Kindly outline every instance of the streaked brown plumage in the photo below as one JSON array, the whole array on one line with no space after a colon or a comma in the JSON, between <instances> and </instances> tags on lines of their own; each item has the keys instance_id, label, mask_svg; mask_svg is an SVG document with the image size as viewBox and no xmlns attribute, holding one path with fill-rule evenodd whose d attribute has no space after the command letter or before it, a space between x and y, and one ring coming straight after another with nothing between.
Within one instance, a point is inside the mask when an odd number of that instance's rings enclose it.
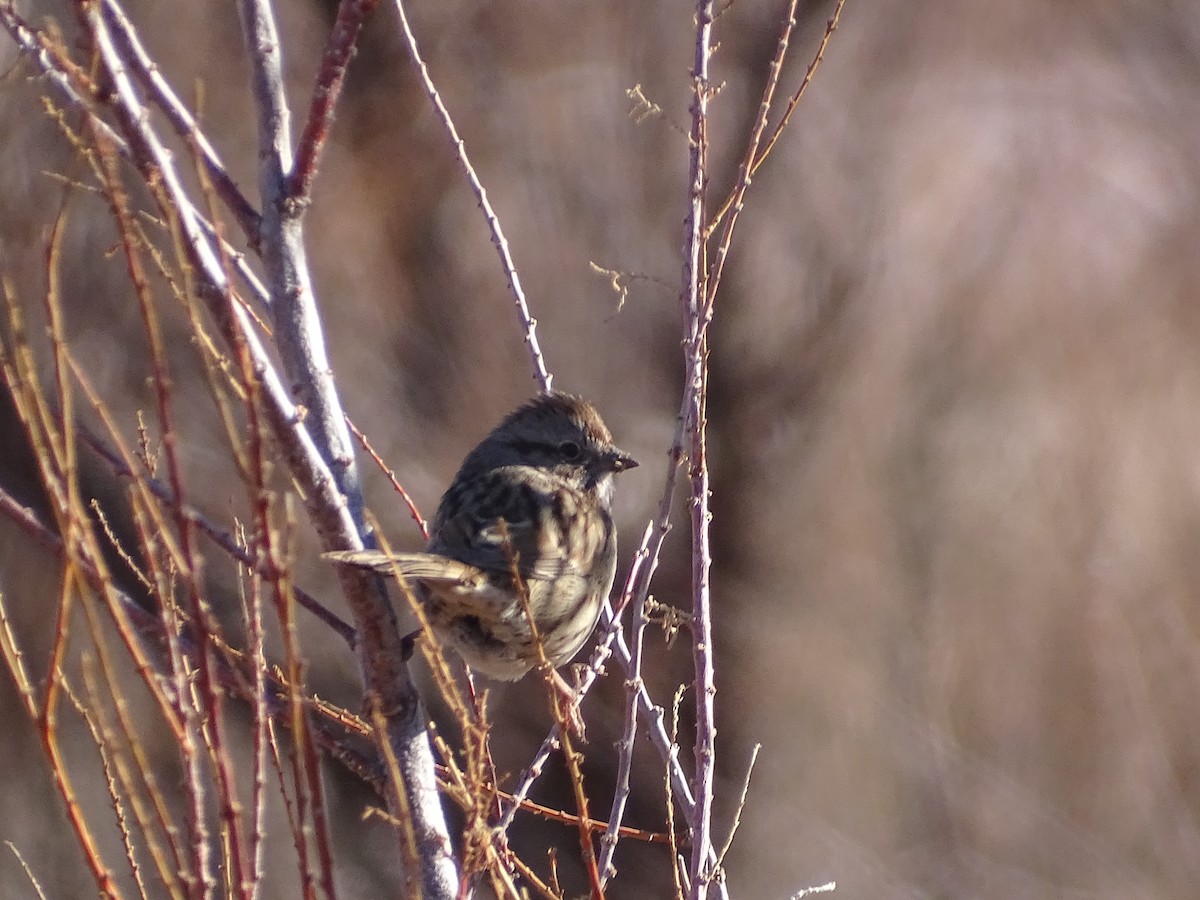
<instances>
[{"instance_id":1,"label":"streaked brown plumage","mask_svg":"<svg viewBox=\"0 0 1200 900\"><path fill-rule=\"evenodd\" d=\"M426 552L386 554L374 551L328 553L326 557L393 575L393 565L412 580L438 638L453 646L472 668L498 680L517 680L539 661L535 643L513 576L514 565L528 591L531 611L549 661L557 667L570 660L590 636L615 577L616 533L611 514L613 475L638 464L612 443L611 434L594 407L581 398L560 392L539 396L514 411L467 456L438 507Z\"/></svg>"}]
</instances>

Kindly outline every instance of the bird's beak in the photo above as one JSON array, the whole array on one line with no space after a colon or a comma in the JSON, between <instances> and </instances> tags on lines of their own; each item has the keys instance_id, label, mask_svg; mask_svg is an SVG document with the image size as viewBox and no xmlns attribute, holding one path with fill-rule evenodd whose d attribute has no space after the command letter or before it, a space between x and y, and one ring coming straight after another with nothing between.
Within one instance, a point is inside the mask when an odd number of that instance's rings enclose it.
<instances>
[{"instance_id":1,"label":"bird's beak","mask_svg":"<svg viewBox=\"0 0 1200 900\"><path fill-rule=\"evenodd\" d=\"M618 448L614 448L606 454L606 460L610 469L614 472L619 472L637 467L640 464L631 456Z\"/></svg>"}]
</instances>

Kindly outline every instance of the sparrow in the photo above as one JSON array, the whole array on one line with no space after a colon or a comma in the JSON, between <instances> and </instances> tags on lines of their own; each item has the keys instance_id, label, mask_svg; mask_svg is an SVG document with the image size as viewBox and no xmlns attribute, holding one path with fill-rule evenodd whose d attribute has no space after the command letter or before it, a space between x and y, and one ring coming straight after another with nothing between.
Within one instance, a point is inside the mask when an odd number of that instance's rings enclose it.
<instances>
[{"instance_id":1,"label":"sparrow","mask_svg":"<svg viewBox=\"0 0 1200 900\"><path fill-rule=\"evenodd\" d=\"M516 681L540 662L537 640L554 668L569 662L591 635L615 578L618 539L612 516L614 475L639 465L629 454L614 445L610 431L592 404L577 396L553 391L537 397L514 410L467 455L439 505L425 552L344 551L324 554L333 561L369 568L388 576L400 573L411 583L437 638L454 649L473 670L501 681ZM559 689L566 685L555 672ZM527 594L528 613L520 592Z\"/></svg>"}]
</instances>

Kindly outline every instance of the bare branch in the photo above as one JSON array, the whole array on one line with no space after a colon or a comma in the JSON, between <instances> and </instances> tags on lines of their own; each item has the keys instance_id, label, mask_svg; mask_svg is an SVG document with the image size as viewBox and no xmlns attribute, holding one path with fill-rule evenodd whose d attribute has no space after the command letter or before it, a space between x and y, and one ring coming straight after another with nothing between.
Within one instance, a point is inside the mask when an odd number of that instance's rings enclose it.
<instances>
[{"instance_id":1,"label":"bare branch","mask_svg":"<svg viewBox=\"0 0 1200 900\"><path fill-rule=\"evenodd\" d=\"M630 793L633 756L637 727L638 701L645 689L641 674L645 629L648 620L645 613L645 598L635 601L630 617L632 624L628 669L626 680L626 699L621 737L618 743L618 770L613 802L607 829L602 841L603 847L600 863L601 876L606 883L613 873L612 862L615 853L625 809ZM649 540L651 530L648 526L643 545Z\"/></svg>"},{"instance_id":2,"label":"bare branch","mask_svg":"<svg viewBox=\"0 0 1200 900\"><path fill-rule=\"evenodd\" d=\"M329 133L336 105L340 97L349 64L355 50L364 19L378 5L378 0L341 0L333 28L329 37L310 103L309 114L300 138L295 160L287 179L286 192L288 199L302 208L310 202L312 186Z\"/></svg>"},{"instance_id":3,"label":"bare branch","mask_svg":"<svg viewBox=\"0 0 1200 900\"><path fill-rule=\"evenodd\" d=\"M230 533L216 525L191 505L179 503L170 488L158 480L143 473L135 473L125 458L85 427L78 426L78 432L82 440L121 478L131 480L137 479L148 487L151 493L177 512L210 538L214 543L244 566L271 581L277 581L281 574L269 561L256 560ZM341 637L353 649L358 642L354 627L340 618L314 597L298 588L293 588L297 601Z\"/></svg>"},{"instance_id":4,"label":"bare branch","mask_svg":"<svg viewBox=\"0 0 1200 900\"><path fill-rule=\"evenodd\" d=\"M451 141L454 151L475 194L489 227L510 291L513 296L519 320L534 368L534 377L543 393L549 393L552 388L552 375L548 372L536 333L537 321L531 315L509 246L498 218L491 205L486 191L468 156L465 145L430 75L409 22L403 0L394 0L400 20L402 34L425 91L429 98Z\"/></svg>"},{"instance_id":5,"label":"bare branch","mask_svg":"<svg viewBox=\"0 0 1200 900\"><path fill-rule=\"evenodd\" d=\"M758 148L765 130L788 48L791 35L796 23L797 0L789 0L775 54L769 66L769 73L750 138L740 166L733 191L709 227L710 232L724 218L724 227L706 289L706 321L711 318L712 304L719 286L732 241L733 232L743 207L745 195L749 188L758 158Z\"/></svg>"},{"instance_id":6,"label":"bare branch","mask_svg":"<svg viewBox=\"0 0 1200 900\"><path fill-rule=\"evenodd\" d=\"M241 0L243 27L252 70L252 87L258 108L263 229L263 258L271 294L275 336L293 396L298 398L321 458L328 460L335 492L348 507L349 529L319 527L327 549L360 549L365 531L362 518L362 498L351 442L328 362L303 242L302 209L289 198L287 178L293 164L278 34L267 0ZM419 874L408 868L405 873L409 892L421 890L428 899L454 896L458 880L435 780L432 753L417 692L410 679L396 617L379 576L339 566L344 591L354 610L361 642L360 662L368 702L378 714L373 720L385 723L389 771L401 775L388 792L389 808L412 830L421 869Z\"/></svg>"},{"instance_id":7,"label":"bare branch","mask_svg":"<svg viewBox=\"0 0 1200 900\"><path fill-rule=\"evenodd\" d=\"M264 205L264 218L280 217L279 235L287 240L289 253L278 250L268 266L275 305L287 307L276 315L280 344L290 371L312 372L312 383L296 386L304 406L298 411L276 374L246 312L231 294L222 264L178 178L171 159L150 125L150 119L126 76L126 66L109 37L104 21L89 7L88 14L102 63L114 89L106 98L112 106L133 161L148 184L156 185L164 214L177 222L199 279L198 290L228 341L249 351L255 374L262 380L265 411L327 547L361 547L359 532L346 500L360 505L348 435L336 404L309 290L281 305L279 285L308 284L306 267L287 271L288 265L303 260L298 229L283 230L279 204ZM343 570L342 584L359 620L365 684L385 711L400 770L413 781L408 787L421 847L426 897L451 896L456 882L442 811L436 793L432 759L416 694L404 671L396 619L377 578ZM274 197L282 196L278 178L289 149L282 144L264 164L276 180L263 179ZM328 452L334 469L327 467L306 425L311 421ZM10 31L20 29L6 4L0 11ZM281 134L276 117L264 131L271 141ZM266 79L264 90L276 113L280 109ZM34 57L45 66L54 62L44 54ZM330 387L326 392L310 385L319 382ZM257 21L262 19L263 7L256 7Z\"/></svg>"},{"instance_id":8,"label":"bare branch","mask_svg":"<svg viewBox=\"0 0 1200 900\"><path fill-rule=\"evenodd\" d=\"M706 454L705 417L707 390L707 345L703 323L706 288L704 256L704 207L707 190L707 113L710 94L709 63L712 50L713 0L699 0L696 9L696 36L693 72L692 126L689 156L689 200L685 224L684 264L682 293L685 321L685 387L681 418L686 422L690 438L689 475L691 481L693 650L696 685L696 729L694 789L697 807L692 822L693 847L691 851L689 896L694 900L704 900L714 876L711 829L711 812L715 758L714 662L712 652L710 589L711 551L710 547L709 476Z\"/></svg>"},{"instance_id":9,"label":"bare branch","mask_svg":"<svg viewBox=\"0 0 1200 900\"><path fill-rule=\"evenodd\" d=\"M811 82L814 75L823 60L825 52L832 37L840 22L840 17L844 7L846 0L837 0L835 7L820 41L816 52L808 67L800 85L793 94L784 113L763 150L755 162L754 171L763 163L790 122L791 117Z\"/></svg>"},{"instance_id":10,"label":"bare branch","mask_svg":"<svg viewBox=\"0 0 1200 900\"><path fill-rule=\"evenodd\" d=\"M725 857L731 847L741 822L741 818L747 801L752 774L761 748L761 743L756 743L752 749L739 799L735 809L734 819L728 836L718 855L716 865L717 869L721 869Z\"/></svg>"},{"instance_id":11,"label":"bare branch","mask_svg":"<svg viewBox=\"0 0 1200 900\"><path fill-rule=\"evenodd\" d=\"M102 13L111 31L118 53L131 67L134 76L147 92L148 96L163 112L179 136L189 141L196 149L218 194L229 209L252 246L257 246L259 239L259 214L246 198L229 173L212 144L198 127L193 116L163 77L143 46L133 25L115 0L102 0Z\"/></svg>"}]
</instances>

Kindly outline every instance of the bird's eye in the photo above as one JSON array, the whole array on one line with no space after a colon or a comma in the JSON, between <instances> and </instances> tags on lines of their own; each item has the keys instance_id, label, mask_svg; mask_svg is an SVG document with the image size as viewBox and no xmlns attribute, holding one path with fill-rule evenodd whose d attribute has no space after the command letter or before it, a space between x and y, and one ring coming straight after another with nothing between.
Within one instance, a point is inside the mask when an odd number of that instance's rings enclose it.
<instances>
[{"instance_id":1,"label":"bird's eye","mask_svg":"<svg viewBox=\"0 0 1200 900\"><path fill-rule=\"evenodd\" d=\"M581 453L581 447L576 441L567 440L559 444L559 451L563 458L567 460L573 460L578 459Z\"/></svg>"}]
</instances>

